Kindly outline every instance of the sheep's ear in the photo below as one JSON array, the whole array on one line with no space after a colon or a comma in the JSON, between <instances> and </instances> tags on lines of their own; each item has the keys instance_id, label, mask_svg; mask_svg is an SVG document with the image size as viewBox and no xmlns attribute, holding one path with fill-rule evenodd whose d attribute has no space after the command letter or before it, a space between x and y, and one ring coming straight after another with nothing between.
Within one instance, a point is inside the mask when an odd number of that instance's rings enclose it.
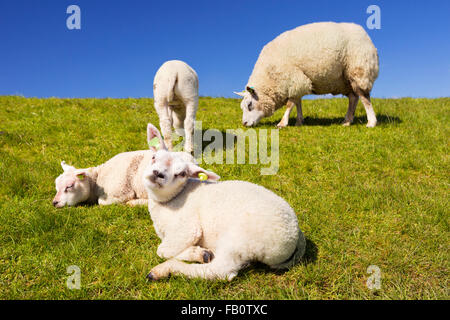
<instances>
[{"instance_id":1,"label":"sheep's ear","mask_svg":"<svg viewBox=\"0 0 450 320\"><path fill-rule=\"evenodd\" d=\"M234 90L234 94L239 95L237 96L244 97L245 95L245 91L243 92L235 92Z\"/></svg>"},{"instance_id":2,"label":"sheep's ear","mask_svg":"<svg viewBox=\"0 0 450 320\"><path fill-rule=\"evenodd\" d=\"M220 179L220 175L219 177L216 173L209 171L208 171L192 163L191 162L188 166L188 173L189 177L196 178L200 178L202 181L202 174L205 175L206 175L208 181L209 180L216 181Z\"/></svg>"},{"instance_id":3,"label":"sheep's ear","mask_svg":"<svg viewBox=\"0 0 450 320\"><path fill-rule=\"evenodd\" d=\"M162 149L167 150L161 135L159 131L153 124L149 123L148 122L147 129L147 139L149 146L150 150L155 151Z\"/></svg>"},{"instance_id":4,"label":"sheep's ear","mask_svg":"<svg viewBox=\"0 0 450 320\"><path fill-rule=\"evenodd\" d=\"M77 173L76 176L78 179L82 181L83 180L86 178L86 172L79 172L81 173Z\"/></svg>"},{"instance_id":5,"label":"sheep's ear","mask_svg":"<svg viewBox=\"0 0 450 320\"><path fill-rule=\"evenodd\" d=\"M77 169L76 168L72 166L66 164L64 160L63 162L62 160L61 165L64 172L69 171Z\"/></svg>"}]
</instances>

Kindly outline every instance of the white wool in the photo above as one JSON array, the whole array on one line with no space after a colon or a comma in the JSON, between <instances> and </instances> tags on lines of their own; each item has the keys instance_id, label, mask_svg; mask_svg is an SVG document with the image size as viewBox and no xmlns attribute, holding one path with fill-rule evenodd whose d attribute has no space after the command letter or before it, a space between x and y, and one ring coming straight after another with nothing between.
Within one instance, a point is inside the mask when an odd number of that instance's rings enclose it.
<instances>
[{"instance_id":1,"label":"white wool","mask_svg":"<svg viewBox=\"0 0 450 320\"><path fill-rule=\"evenodd\" d=\"M168 260L152 269L149 277L156 280L167 276L171 273L210 279L231 279L236 276L239 270L252 261L258 261L266 264L273 268L287 268L292 266L303 256L305 249L305 239L298 225L298 220L294 211L285 200L263 187L244 181L213 182L220 178L215 174L199 167L180 153L170 152L163 149L157 151L144 172L143 183L149 195L149 211L157 234L162 241L156 253L161 257ZM192 177L197 177L199 173L205 173L210 181L203 182ZM210 262L203 264L188 264L181 261ZM204 260L205 255L214 257L211 262Z\"/></svg>"},{"instance_id":2,"label":"white wool","mask_svg":"<svg viewBox=\"0 0 450 320\"><path fill-rule=\"evenodd\" d=\"M55 181L57 193L53 200L55 207L73 206L83 202L97 203L101 205L107 205L115 203L126 203L130 205L146 205L148 201L147 197L147 193L144 188L141 177L154 152L151 150L136 151L121 153L115 156L100 166L81 169L66 165L63 160L62 165L64 172Z\"/></svg>"},{"instance_id":3,"label":"white wool","mask_svg":"<svg viewBox=\"0 0 450 320\"><path fill-rule=\"evenodd\" d=\"M348 124L353 121L354 110L356 106L353 96L361 98L368 116L368 126L374 126L377 121L370 102L370 93L379 71L377 51L370 38L361 26L350 23L323 22L304 25L283 33L265 46L261 52L247 84L247 91L239 94L244 97L241 106L243 113L243 124L250 126L257 124L261 118L269 116L288 102L288 110L280 123L278 127L286 127L292 105L296 105L298 114L297 125L301 125L303 119L301 108L301 97L310 94L341 94L349 96L350 100L348 113L345 120Z\"/></svg>"},{"instance_id":4,"label":"white wool","mask_svg":"<svg viewBox=\"0 0 450 320\"><path fill-rule=\"evenodd\" d=\"M159 117L161 130L164 137L165 143L170 150L172 149L172 126L176 129L177 133L185 136L185 151L189 152L193 152L193 137L194 123L198 106L198 77L195 71L183 61L173 60L164 63L157 72L154 78L153 88L154 92L154 105Z\"/></svg>"}]
</instances>

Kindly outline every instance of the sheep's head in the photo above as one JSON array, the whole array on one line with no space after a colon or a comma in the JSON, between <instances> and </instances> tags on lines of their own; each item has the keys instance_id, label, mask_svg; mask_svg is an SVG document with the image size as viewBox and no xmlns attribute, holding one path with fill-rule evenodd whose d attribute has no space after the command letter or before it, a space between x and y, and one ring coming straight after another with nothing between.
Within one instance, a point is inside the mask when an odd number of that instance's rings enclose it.
<instances>
[{"instance_id":1,"label":"sheep's head","mask_svg":"<svg viewBox=\"0 0 450 320\"><path fill-rule=\"evenodd\" d=\"M75 167L68 165L62 160L61 165L64 171L61 175L56 178L55 183L57 192L53 200L53 205L57 208L61 208L65 206L74 206L82 202L87 201L90 195L90 183L85 169L76 169Z\"/></svg>"},{"instance_id":2,"label":"sheep's head","mask_svg":"<svg viewBox=\"0 0 450 320\"><path fill-rule=\"evenodd\" d=\"M160 142L157 147L151 145L151 149L155 151L150 162L144 172L143 181L145 187L151 199L160 202L164 202L168 201L177 195L183 188L186 184L189 178L197 178L200 173L205 174L209 180L218 180L220 177L214 173L200 168L196 163L194 158L189 153L183 152L171 152L166 149L162 138L158 130L152 124L148 124L147 133L147 138L150 143L156 136Z\"/></svg>"},{"instance_id":3,"label":"sheep's head","mask_svg":"<svg viewBox=\"0 0 450 320\"><path fill-rule=\"evenodd\" d=\"M262 105L259 97L255 89L252 87L247 86L245 91L241 92L233 92L243 98L240 105L243 112L242 122L244 126L248 126L249 127L257 125L261 119L265 116L265 109Z\"/></svg>"}]
</instances>

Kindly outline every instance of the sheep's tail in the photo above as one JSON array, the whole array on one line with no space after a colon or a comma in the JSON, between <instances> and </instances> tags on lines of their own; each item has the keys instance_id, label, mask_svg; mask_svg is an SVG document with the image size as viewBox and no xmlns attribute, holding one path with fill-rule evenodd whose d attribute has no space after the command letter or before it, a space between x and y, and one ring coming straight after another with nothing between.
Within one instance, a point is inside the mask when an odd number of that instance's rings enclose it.
<instances>
[{"instance_id":1,"label":"sheep's tail","mask_svg":"<svg viewBox=\"0 0 450 320\"><path fill-rule=\"evenodd\" d=\"M286 261L279 264L270 266L271 268L276 269L289 269L291 268L298 263L303 256L305 252L306 246L306 241L304 236L301 230L299 228L299 237L297 243L297 245L293 253Z\"/></svg>"},{"instance_id":2,"label":"sheep's tail","mask_svg":"<svg viewBox=\"0 0 450 320\"><path fill-rule=\"evenodd\" d=\"M174 95L175 85L177 81L177 77L178 75L179 74L175 73L174 74L173 73L169 79L169 82L167 96L169 102L173 101Z\"/></svg>"}]
</instances>

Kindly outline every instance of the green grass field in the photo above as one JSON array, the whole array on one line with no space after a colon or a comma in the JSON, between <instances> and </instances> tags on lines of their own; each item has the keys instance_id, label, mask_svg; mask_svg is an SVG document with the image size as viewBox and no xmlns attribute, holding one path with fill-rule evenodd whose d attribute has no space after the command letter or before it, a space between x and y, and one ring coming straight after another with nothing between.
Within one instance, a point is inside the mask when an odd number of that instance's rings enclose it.
<instances>
[{"instance_id":1,"label":"green grass field","mask_svg":"<svg viewBox=\"0 0 450 320\"><path fill-rule=\"evenodd\" d=\"M155 253L159 242L146 207L131 208L124 205L102 207L96 206L56 209L50 204L55 192L54 179L61 173L60 160L81 168L97 165L122 152L147 148L145 128L148 122L159 125L152 99L41 99L0 96L0 299L449 299L449 182L450 98L432 99L374 99L373 104L380 124L375 128L367 130L364 108L359 104L354 125L347 127L340 126L347 109L347 99L304 100L305 125L300 128L293 126L280 130L280 168L277 175L261 176L260 170L264 165L207 165L225 180L240 179L263 185L286 199L297 213L300 226L307 238L307 252L304 262L283 273L275 273L261 264L245 269L231 282L194 280L178 277L148 284L145 277L151 268L162 261ZM233 128L242 128L239 104L237 99L201 98L196 120L203 120L203 129L214 128L222 131ZM81 270L81 290L68 290L66 267L77 264ZM377 265L381 271L381 289L373 291L366 287L369 265ZM270 118L263 119L258 128L274 128L285 110L279 110ZM295 123L293 111L290 123Z\"/></svg>"}]
</instances>

